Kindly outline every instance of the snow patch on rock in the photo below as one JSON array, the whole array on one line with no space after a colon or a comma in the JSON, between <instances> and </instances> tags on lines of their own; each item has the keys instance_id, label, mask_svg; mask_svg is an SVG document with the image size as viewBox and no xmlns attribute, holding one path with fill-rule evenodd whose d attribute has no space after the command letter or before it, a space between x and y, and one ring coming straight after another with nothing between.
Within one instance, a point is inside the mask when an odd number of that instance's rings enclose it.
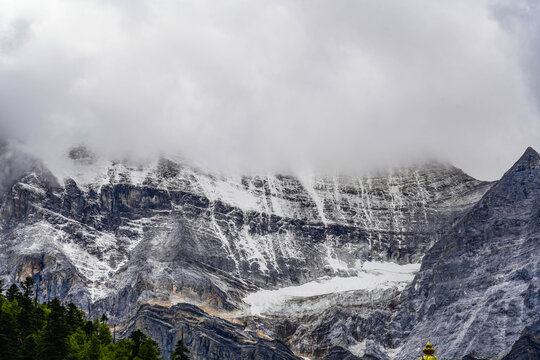
<instances>
[{"instance_id":1,"label":"snow patch on rock","mask_svg":"<svg viewBox=\"0 0 540 360\"><path fill-rule=\"evenodd\" d=\"M413 280L415 273L420 269L420 264L411 264L401 265L390 262L378 262L375 261L363 263L358 271L356 276L346 277L326 277L297 286L289 286L274 290L267 289L258 291L248 295L243 299L245 303L249 305L249 313L252 315L262 316L274 313L274 310L282 308L288 301L298 299L351 291L363 290L367 291L378 290L383 290L395 287L401 290L409 283Z\"/></svg>"}]
</instances>

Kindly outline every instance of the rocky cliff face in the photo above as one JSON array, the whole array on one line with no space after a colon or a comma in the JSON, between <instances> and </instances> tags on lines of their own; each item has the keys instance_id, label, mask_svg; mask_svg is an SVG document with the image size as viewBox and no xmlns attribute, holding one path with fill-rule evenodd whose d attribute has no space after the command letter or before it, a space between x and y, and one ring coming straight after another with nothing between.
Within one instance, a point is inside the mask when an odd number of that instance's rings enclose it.
<instances>
[{"instance_id":1,"label":"rocky cliff face","mask_svg":"<svg viewBox=\"0 0 540 360\"><path fill-rule=\"evenodd\" d=\"M459 358L469 354L486 358L506 355L525 327L539 320L540 294L540 155L530 147L514 166L486 193L482 199L455 224L426 254L419 272L410 287L401 295L403 303L390 324L393 343L399 347L397 359L410 358L418 353L418 348L429 333L431 342L440 347L439 357Z\"/></svg>"},{"instance_id":2,"label":"rocky cliff face","mask_svg":"<svg viewBox=\"0 0 540 360\"><path fill-rule=\"evenodd\" d=\"M72 272L82 281L88 304L106 300L125 287L147 300L176 301L170 297L183 297L219 308L238 309L243 293L252 289L302 283L326 275L339 273L349 275L355 272L356 262L369 259L417 262L440 235L441 229L464 208L473 204L490 185L470 178L455 168L437 165L362 178L342 177L315 177L303 180L290 176L245 177L234 179L223 178L167 160L139 167L119 162L91 163L75 158L71 177L63 178L61 186L49 178L43 166L24 175L5 193L0 215L5 247L29 259L25 264L40 272L48 257L64 258L65 272ZM41 294L45 299L56 295L69 296L75 284L50 291L43 278ZM78 291L73 298L80 302L82 294ZM20 264L18 273L28 272Z\"/></svg>"},{"instance_id":3,"label":"rocky cliff face","mask_svg":"<svg viewBox=\"0 0 540 360\"><path fill-rule=\"evenodd\" d=\"M184 317L196 316L175 304L189 303L207 312L195 315L236 339L223 343L208 329L194 330L190 343L200 359L211 358L210 354L228 354L248 359L259 353L262 360L274 352L284 359L295 358L283 344L298 354L320 358L348 352L351 358L373 355L384 359L383 346L398 347L408 354L425 342L421 336L434 309L430 302L433 294L439 295L441 279L430 280L438 256L447 256L450 264L435 273L446 279L461 271L463 243L452 245L455 253L445 250L451 238L484 237L492 233L508 239L506 245L489 250L500 255L486 271L500 271L511 248L520 247L514 235L523 240L524 252L535 238L525 236L524 223L538 218L521 216L523 191L518 189L510 194L490 195L524 182L530 204L540 197L528 183L536 178L510 178L495 184L477 181L452 166L432 164L362 176L300 176L282 175L227 177L205 171L181 161L162 159L155 162L103 161L82 147L69 152L71 164L65 173L54 176L38 161L17 154L26 161L13 161L16 151L4 145L0 154L1 167L13 169L2 179L0 218L0 274L8 284L31 274L37 280L40 301L57 297L74 302L96 315L106 313L113 322L125 327L141 326L158 336L166 353L180 329L187 327ZM292 293L282 298L279 311L266 307L264 313L255 311L247 296L270 290L292 289ZM502 216L481 222L489 231L463 225L463 234L457 230L466 221L475 222L480 215L507 205L506 214L513 214L512 205L518 206L510 221ZM413 271L399 281L390 281L385 277L391 266L409 266ZM526 273L514 271L524 285L539 277L528 266ZM427 254L414 285L402 293L415 268ZM516 339L511 333L500 349ZM326 285L339 283L345 286L328 290ZM526 322L511 328L519 334ZM238 339L238 349L231 345ZM464 345L456 340L455 347Z\"/></svg>"},{"instance_id":4,"label":"rocky cliff face","mask_svg":"<svg viewBox=\"0 0 540 360\"><path fill-rule=\"evenodd\" d=\"M521 334L518 340L515 342L510 351L502 360L525 360L540 359L540 323L538 320L537 322L526 328Z\"/></svg>"},{"instance_id":5,"label":"rocky cliff face","mask_svg":"<svg viewBox=\"0 0 540 360\"><path fill-rule=\"evenodd\" d=\"M185 344L190 350L190 359L206 359L210 360L233 359L284 360L300 360L300 358L294 355L285 344L278 340L272 340L264 337L254 332L246 332L243 326L226 321L220 318L209 315L196 306L185 304L179 304L169 307L143 305L120 332L119 336L127 336L136 329L141 329L161 344L164 351L164 356L169 357L170 349L174 348L176 341L183 337Z\"/></svg>"}]
</instances>

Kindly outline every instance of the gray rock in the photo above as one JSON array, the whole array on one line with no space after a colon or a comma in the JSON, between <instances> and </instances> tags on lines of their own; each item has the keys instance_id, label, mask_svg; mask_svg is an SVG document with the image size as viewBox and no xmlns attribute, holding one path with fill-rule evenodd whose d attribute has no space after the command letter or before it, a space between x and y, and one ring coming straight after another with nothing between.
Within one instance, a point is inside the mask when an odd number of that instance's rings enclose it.
<instances>
[{"instance_id":1,"label":"gray rock","mask_svg":"<svg viewBox=\"0 0 540 360\"><path fill-rule=\"evenodd\" d=\"M300 360L281 342L277 340L270 340L262 338L253 332L245 331L243 326L229 322L220 318L209 315L197 307L189 304L178 304L171 307L167 307L144 305L140 307L135 315L119 333L120 337L128 336L134 329L140 329L160 343L163 356L168 357L174 348L177 340L183 337L185 343L190 352L190 359L197 360L217 360L226 359L249 360L253 359L260 360Z\"/></svg>"},{"instance_id":2,"label":"gray rock","mask_svg":"<svg viewBox=\"0 0 540 360\"><path fill-rule=\"evenodd\" d=\"M536 360L540 359L540 322L537 322L532 325L526 328L522 333L519 338L513 346L508 354L504 356L503 360Z\"/></svg>"},{"instance_id":3,"label":"gray rock","mask_svg":"<svg viewBox=\"0 0 540 360\"><path fill-rule=\"evenodd\" d=\"M127 161L103 163L85 148L72 153L73 170L69 177L58 181L38 160L29 160L13 170L21 155L7 145L0 149L0 251L0 276L9 284L32 274L38 284L38 297L42 302L55 297L78 304L94 317L106 313L113 323L124 326L123 335L139 326L156 337L166 355L182 328L200 359L221 356L269 359L295 358L285 345L296 353L317 358L348 357L386 359L420 357L420 348L429 339L435 344L439 358L461 358L466 355L500 357L508 353L526 326L538 320L539 278L540 203L538 154L530 148L498 183L478 182L452 166L435 164L383 172L363 177L339 176L317 176L306 178L284 175L233 178L208 173L186 163L164 159L152 164L134 164ZM353 292L296 300L294 304L311 310L263 318L245 315L243 299L249 292L301 284L326 276L354 276L357 261L422 262L421 270L407 290L372 294ZM365 345L360 357L351 352L361 344ZM314 304L328 304L319 310ZM224 319L241 322L235 325ZM188 302L194 305L174 305Z\"/></svg>"},{"instance_id":4,"label":"gray rock","mask_svg":"<svg viewBox=\"0 0 540 360\"><path fill-rule=\"evenodd\" d=\"M427 253L422 263L421 269L408 289L401 295L402 303L390 324L391 333L394 345L399 349L397 359L410 358L419 354L419 347L429 339L438 349L439 358L460 358L466 355L489 358L504 356L519 337L523 329L540 318L540 230L540 155L530 147L510 170L484 195L482 199L455 224Z\"/></svg>"}]
</instances>

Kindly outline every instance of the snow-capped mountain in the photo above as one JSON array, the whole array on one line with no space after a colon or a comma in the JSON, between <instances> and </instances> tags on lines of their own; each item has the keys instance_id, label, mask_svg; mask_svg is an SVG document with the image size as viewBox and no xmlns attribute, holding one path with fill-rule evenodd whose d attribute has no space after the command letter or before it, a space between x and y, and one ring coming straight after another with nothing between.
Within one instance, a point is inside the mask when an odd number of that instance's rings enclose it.
<instances>
[{"instance_id":1,"label":"snow-capped mountain","mask_svg":"<svg viewBox=\"0 0 540 360\"><path fill-rule=\"evenodd\" d=\"M63 173L53 174L40 162L22 154L8 144L1 148L0 273L8 284L31 274L37 281L40 301L57 297L78 304L96 316L105 313L125 332L137 325L153 335L167 355L181 330L196 359L246 358L291 359L301 356L320 358L342 352L353 358L369 354L381 358L397 356L392 350L408 356L425 342L430 316L453 303L455 295L469 300L479 283L457 280L464 275L463 245L469 237L488 239L491 233L506 239L506 246L538 251L538 217L526 218L521 208L539 203L537 165L525 166L526 176L514 176L516 166L522 168L523 157L499 183L477 181L452 166L434 163L359 176L277 175L230 177L206 171L174 158L143 162L103 160L81 146L69 152L71 164ZM493 249L472 259L487 280L503 278L517 269L512 263L512 252ZM535 319L519 311L520 324L512 323L501 344L484 353L493 357L509 350L521 331ZM472 353L466 343L441 330L433 335L438 342L454 339L446 354L457 357ZM440 284L446 284L448 267L453 272L452 295L447 301L440 298ZM447 327L466 325L470 318L456 318L441 315ZM538 266L534 272L529 267L524 285L538 283ZM486 305L477 301L472 306L480 312ZM531 149L526 152L527 159L539 156ZM513 298L530 299L519 291ZM437 294L436 306L431 304L433 292ZM538 312L538 302L533 302L531 310Z\"/></svg>"}]
</instances>

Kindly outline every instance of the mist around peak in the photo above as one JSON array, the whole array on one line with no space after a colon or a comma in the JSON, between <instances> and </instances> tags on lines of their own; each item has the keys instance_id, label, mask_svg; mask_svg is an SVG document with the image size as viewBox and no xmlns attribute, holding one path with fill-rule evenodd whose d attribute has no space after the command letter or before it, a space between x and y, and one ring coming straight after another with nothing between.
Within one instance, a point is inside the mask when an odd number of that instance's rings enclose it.
<instances>
[{"instance_id":1,"label":"mist around peak","mask_svg":"<svg viewBox=\"0 0 540 360\"><path fill-rule=\"evenodd\" d=\"M540 31L536 20L539 8L533 1L487 1L438 4L423 0L397 5L347 1L338 4L317 1L312 3L274 1L249 4L233 1L215 2L117 2L51 1L46 8L37 1L12 2L3 0L0 21L0 137L20 142L53 169L62 169L68 149L83 143L103 158L151 158L180 156L210 169L238 173L285 172L289 171L352 172L434 159L451 162L478 179L498 179L527 145L540 148L539 91L537 47Z\"/></svg>"}]
</instances>

